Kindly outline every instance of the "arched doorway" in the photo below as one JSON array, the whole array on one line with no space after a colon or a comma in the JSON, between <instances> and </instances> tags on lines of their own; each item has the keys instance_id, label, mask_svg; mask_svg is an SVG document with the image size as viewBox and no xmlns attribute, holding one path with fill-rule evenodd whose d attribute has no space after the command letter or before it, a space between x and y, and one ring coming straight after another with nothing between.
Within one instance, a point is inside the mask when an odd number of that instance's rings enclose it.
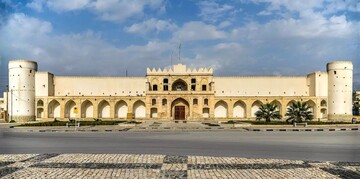
<instances>
[{"instance_id":1,"label":"arched doorway","mask_svg":"<svg viewBox=\"0 0 360 179\"><path fill-rule=\"evenodd\" d=\"M48 106L48 117L51 118L60 118L60 103L58 101L54 100L50 102Z\"/></svg>"},{"instance_id":2,"label":"arched doorway","mask_svg":"<svg viewBox=\"0 0 360 179\"><path fill-rule=\"evenodd\" d=\"M214 114L215 118L225 118L227 117L227 113L228 107L227 103L223 101L220 101L215 104L215 109Z\"/></svg>"},{"instance_id":3,"label":"arched doorway","mask_svg":"<svg viewBox=\"0 0 360 179\"><path fill-rule=\"evenodd\" d=\"M137 118L145 118L146 116L146 109L145 104L144 102L139 100L140 101L135 102L133 106L133 111L136 119Z\"/></svg>"},{"instance_id":4,"label":"arched doorway","mask_svg":"<svg viewBox=\"0 0 360 179\"><path fill-rule=\"evenodd\" d=\"M118 118L126 118L127 116L128 110L128 106L126 102L124 101L120 101L116 103L115 108L115 117Z\"/></svg>"},{"instance_id":5,"label":"arched doorway","mask_svg":"<svg viewBox=\"0 0 360 179\"><path fill-rule=\"evenodd\" d=\"M259 111L260 107L263 103L260 101L256 101L252 104L251 111L251 117L256 117L255 113L258 111Z\"/></svg>"},{"instance_id":6,"label":"arched doorway","mask_svg":"<svg viewBox=\"0 0 360 179\"><path fill-rule=\"evenodd\" d=\"M72 100L68 101L65 105L65 117L68 118L75 118L76 116L75 112L74 111L74 110L76 106L75 102Z\"/></svg>"},{"instance_id":7,"label":"arched doorway","mask_svg":"<svg viewBox=\"0 0 360 179\"><path fill-rule=\"evenodd\" d=\"M82 115L81 113L82 118L92 118L94 116L93 112L94 114L93 109L93 104L88 100L87 100L83 102L81 106L81 111Z\"/></svg>"},{"instance_id":8,"label":"arched doorway","mask_svg":"<svg viewBox=\"0 0 360 179\"><path fill-rule=\"evenodd\" d=\"M189 115L189 104L186 100L182 98L178 98L172 102L171 109L171 114L174 120L185 120Z\"/></svg>"},{"instance_id":9,"label":"arched doorway","mask_svg":"<svg viewBox=\"0 0 360 179\"><path fill-rule=\"evenodd\" d=\"M238 101L234 104L233 111L233 117L238 118L244 118L246 115L246 104L242 101Z\"/></svg>"}]
</instances>

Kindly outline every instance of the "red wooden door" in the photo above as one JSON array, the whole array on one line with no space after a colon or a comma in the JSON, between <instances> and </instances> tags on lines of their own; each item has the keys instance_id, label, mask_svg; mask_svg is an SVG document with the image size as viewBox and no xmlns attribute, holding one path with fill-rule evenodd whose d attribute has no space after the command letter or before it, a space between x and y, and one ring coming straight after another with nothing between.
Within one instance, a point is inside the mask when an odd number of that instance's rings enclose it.
<instances>
[{"instance_id":1,"label":"red wooden door","mask_svg":"<svg viewBox=\"0 0 360 179\"><path fill-rule=\"evenodd\" d=\"M175 106L175 120L184 120L185 118L185 106Z\"/></svg>"}]
</instances>

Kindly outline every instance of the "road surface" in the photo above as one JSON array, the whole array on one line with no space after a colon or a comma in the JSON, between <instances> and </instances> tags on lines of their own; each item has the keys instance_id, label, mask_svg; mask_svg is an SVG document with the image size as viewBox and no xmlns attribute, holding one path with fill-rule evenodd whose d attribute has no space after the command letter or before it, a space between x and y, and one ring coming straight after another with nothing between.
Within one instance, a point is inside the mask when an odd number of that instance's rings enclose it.
<instances>
[{"instance_id":1,"label":"road surface","mask_svg":"<svg viewBox=\"0 0 360 179\"><path fill-rule=\"evenodd\" d=\"M0 134L0 154L31 153L106 153L143 154L187 155L249 157L250 158L266 158L289 159L327 161L345 161L360 162L360 132L356 131L314 132L233 132L229 131L215 132L133 132L101 133L97 132L89 133L47 133L25 132L10 132L2 131Z\"/></svg>"}]
</instances>

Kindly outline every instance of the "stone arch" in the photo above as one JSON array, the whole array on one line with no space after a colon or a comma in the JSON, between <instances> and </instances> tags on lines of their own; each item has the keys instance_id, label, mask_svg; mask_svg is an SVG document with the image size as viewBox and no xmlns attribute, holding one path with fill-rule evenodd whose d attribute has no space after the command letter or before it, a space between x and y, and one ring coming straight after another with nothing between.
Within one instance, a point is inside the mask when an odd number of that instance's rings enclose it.
<instances>
[{"instance_id":1,"label":"stone arch","mask_svg":"<svg viewBox=\"0 0 360 179\"><path fill-rule=\"evenodd\" d=\"M283 111L282 110L282 106L281 102L277 100L274 100L270 103L276 105L277 107L276 108L279 112L281 115Z\"/></svg>"},{"instance_id":2,"label":"stone arch","mask_svg":"<svg viewBox=\"0 0 360 179\"><path fill-rule=\"evenodd\" d=\"M292 104L298 102L296 100L292 100L288 102L286 108L289 109Z\"/></svg>"},{"instance_id":3,"label":"stone arch","mask_svg":"<svg viewBox=\"0 0 360 179\"><path fill-rule=\"evenodd\" d=\"M226 118L228 115L228 106L226 102L222 100L218 101L215 105L214 112L214 117L217 118Z\"/></svg>"},{"instance_id":4,"label":"stone arch","mask_svg":"<svg viewBox=\"0 0 360 179\"><path fill-rule=\"evenodd\" d=\"M151 90L154 91L158 91L159 89L158 90L159 86L159 82L158 79L154 78L151 82Z\"/></svg>"},{"instance_id":5,"label":"stone arch","mask_svg":"<svg viewBox=\"0 0 360 179\"><path fill-rule=\"evenodd\" d=\"M245 102L244 102L240 100L238 100L238 101L234 103L233 110L233 117L238 118L245 118L246 114L246 106Z\"/></svg>"},{"instance_id":6,"label":"stone arch","mask_svg":"<svg viewBox=\"0 0 360 179\"><path fill-rule=\"evenodd\" d=\"M42 101L41 99L37 101L37 107L43 107L44 105L43 99Z\"/></svg>"},{"instance_id":7,"label":"stone arch","mask_svg":"<svg viewBox=\"0 0 360 179\"><path fill-rule=\"evenodd\" d=\"M187 91L188 85L187 87L187 83L183 80L181 79L177 79L172 85L172 91Z\"/></svg>"},{"instance_id":8,"label":"stone arch","mask_svg":"<svg viewBox=\"0 0 360 179\"><path fill-rule=\"evenodd\" d=\"M60 118L60 111L61 107L59 102L58 101L54 99L54 100L51 101L48 106L48 117L51 118Z\"/></svg>"},{"instance_id":9,"label":"stone arch","mask_svg":"<svg viewBox=\"0 0 360 179\"><path fill-rule=\"evenodd\" d=\"M316 116L316 103L314 101L310 100L306 101L306 103L309 107L310 105L310 110L313 114L315 118Z\"/></svg>"},{"instance_id":10,"label":"stone arch","mask_svg":"<svg viewBox=\"0 0 360 179\"><path fill-rule=\"evenodd\" d=\"M84 118L93 118L94 116L93 103L88 100L86 100L82 103L81 108L81 114L82 112L81 117Z\"/></svg>"},{"instance_id":11,"label":"stone arch","mask_svg":"<svg viewBox=\"0 0 360 179\"><path fill-rule=\"evenodd\" d=\"M201 83L199 84L204 85L208 85L208 80L203 78L202 80L201 78Z\"/></svg>"},{"instance_id":12,"label":"stone arch","mask_svg":"<svg viewBox=\"0 0 360 179\"><path fill-rule=\"evenodd\" d=\"M124 100L122 100L118 101L115 105L115 118L127 118L128 109L128 105L127 104Z\"/></svg>"},{"instance_id":13,"label":"stone arch","mask_svg":"<svg viewBox=\"0 0 360 179\"><path fill-rule=\"evenodd\" d=\"M70 100L66 102L65 107L65 117L68 118L75 118L76 116L75 112L74 111L75 107L76 109L76 103L72 100Z\"/></svg>"},{"instance_id":14,"label":"stone arch","mask_svg":"<svg viewBox=\"0 0 360 179\"><path fill-rule=\"evenodd\" d=\"M187 117L188 117L190 113L189 106L189 102L186 100L182 98L178 98L174 100L173 101L171 104L171 116L175 119L187 119ZM176 111L176 108L182 108L180 107L184 107L184 111L183 113L180 111ZM178 114L179 116L180 114L180 118L176 118L179 117ZM177 113L178 112L180 113ZM185 116L182 116L183 115Z\"/></svg>"},{"instance_id":15,"label":"stone arch","mask_svg":"<svg viewBox=\"0 0 360 179\"><path fill-rule=\"evenodd\" d=\"M104 100L102 100L98 105L98 117L101 118L110 118L110 105L108 101Z\"/></svg>"},{"instance_id":16,"label":"stone arch","mask_svg":"<svg viewBox=\"0 0 360 179\"><path fill-rule=\"evenodd\" d=\"M140 100L139 100L135 102L133 106L133 111L135 118L145 118L146 116L146 107L144 102Z\"/></svg>"},{"instance_id":17,"label":"stone arch","mask_svg":"<svg viewBox=\"0 0 360 179\"><path fill-rule=\"evenodd\" d=\"M254 102L253 103L251 107L251 117L256 117L255 113L260 109L260 107L263 103L261 101L257 100Z\"/></svg>"}]
</instances>

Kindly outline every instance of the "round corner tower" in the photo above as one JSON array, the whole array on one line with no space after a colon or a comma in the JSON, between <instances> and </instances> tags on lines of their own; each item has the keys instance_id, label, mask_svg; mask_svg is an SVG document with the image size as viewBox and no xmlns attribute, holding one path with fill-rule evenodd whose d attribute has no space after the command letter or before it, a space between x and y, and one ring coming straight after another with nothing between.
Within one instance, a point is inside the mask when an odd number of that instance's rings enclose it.
<instances>
[{"instance_id":1,"label":"round corner tower","mask_svg":"<svg viewBox=\"0 0 360 179\"><path fill-rule=\"evenodd\" d=\"M35 116L35 74L37 70L37 63L33 61L25 60L10 60L9 63L9 106L9 115L10 115L9 119L18 122L34 121L36 117Z\"/></svg>"},{"instance_id":2,"label":"round corner tower","mask_svg":"<svg viewBox=\"0 0 360 179\"><path fill-rule=\"evenodd\" d=\"M353 65L351 61L334 61L336 62L331 62L327 64L328 79L328 120L337 121L351 121L352 115L352 101L353 79Z\"/></svg>"}]
</instances>

